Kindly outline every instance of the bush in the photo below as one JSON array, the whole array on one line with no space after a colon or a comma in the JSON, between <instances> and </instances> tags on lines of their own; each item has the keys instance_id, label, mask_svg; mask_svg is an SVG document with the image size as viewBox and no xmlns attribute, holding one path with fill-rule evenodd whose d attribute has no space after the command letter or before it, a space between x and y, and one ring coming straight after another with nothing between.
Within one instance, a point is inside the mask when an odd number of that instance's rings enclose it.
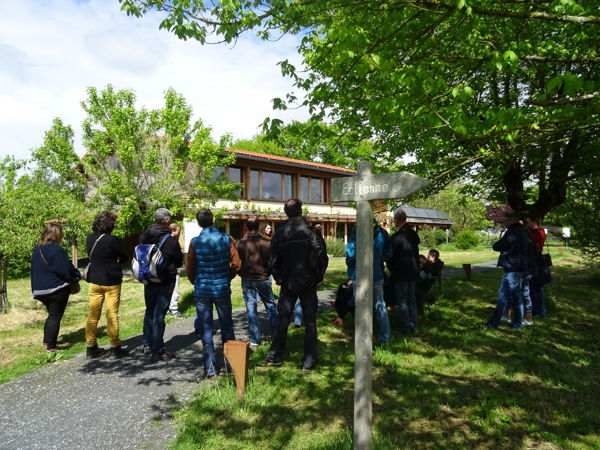
<instances>
[{"instance_id":1,"label":"bush","mask_svg":"<svg viewBox=\"0 0 600 450\"><path fill-rule=\"evenodd\" d=\"M425 229L423 230L419 230L419 232L418 233L421 241L420 243L421 247L428 248L426 249L431 249L436 247L436 243L435 234L433 230Z\"/></svg>"},{"instance_id":2,"label":"bush","mask_svg":"<svg viewBox=\"0 0 600 450\"><path fill-rule=\"evenodd\" d=\"M344 240L338 238L328 237L325 239L327 251L327 254L334 257L345 257L345 246Z\"/></svg>"},{"instance_id":3,"label":"bush","mask_svg":"<svg viewBox=\"0 0 600 450\"><path fill-rule=\"evenodd\" d=\"M446 233L444 230L440 229L436 229L435 231L434 229L435 242L436 246L447 243L446 242Z\"/></svg>"},{"instance_id":4,"label":"bush","mask_svg":"<svg viewBox=\"0 0 600 450\"><path fill-rule=\"evenodd\" d=\"M454 243L458 249L465 250L469 249L478 245L480 240L474 232L469 230L465 230L458 233L454 239Z\"/></svg>"}]
</instances>

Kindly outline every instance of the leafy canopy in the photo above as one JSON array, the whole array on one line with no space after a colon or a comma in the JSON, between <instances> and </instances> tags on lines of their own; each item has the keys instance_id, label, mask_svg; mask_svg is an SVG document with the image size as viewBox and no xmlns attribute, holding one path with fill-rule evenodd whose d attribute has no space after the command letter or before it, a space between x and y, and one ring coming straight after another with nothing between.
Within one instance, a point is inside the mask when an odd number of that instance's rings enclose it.
<instances>
[{"instance_id":1,"label":"leafy canopy","mask_svg":"<svg viewBox=\"0 0 600 450\"><path fill-rule=\"evenodd\" d=\"M600 170L599 139L600 16L597 0L552 0L503 2L498 0L379 0L322 2L314 0L292 1L285 0L259 1L230 0L216 3L197 0L119 0L125 13L140 17L151 11L160 11L164 18L160 26L183 39L193 38L203 42L233 42L243 33L251 30L262 39L271 40L286 32L302 36L298 49L305 67L298 68L286 61L279 63L283 74L292 78L299 91L308 93L299 99L293 92L273 103L280 110L296 104L307 106L315 123L325 120L335 124L340 134L355 133L358 139L375 140L378 160L391 169L407 155L417 159L410 169L431 179L438 188L466 175L512 205L513 209L541 216L565 200L569 182ZM272 134L283 124L276 119L265 122ZM525 190L530 183L537 183L536 197L527 196Z\"/></svg>"}]
</instances>

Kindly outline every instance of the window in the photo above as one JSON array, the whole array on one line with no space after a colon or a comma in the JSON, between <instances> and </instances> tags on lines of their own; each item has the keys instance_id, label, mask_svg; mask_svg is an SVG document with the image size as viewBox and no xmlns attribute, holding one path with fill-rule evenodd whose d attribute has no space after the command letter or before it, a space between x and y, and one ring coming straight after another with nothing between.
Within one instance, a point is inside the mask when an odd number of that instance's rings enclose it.
<instances>
[{"instance_id":1,"label":"window","mask_svg":"<svg viewBox=\"0 0 600 450\"><path fill-rule=\"evenodd\" d=\"M276 172L261 170L251 170L250 189L251 199L255 199L276 201L280 201L286 198L293 198L293 178L291 174L283 174Z\"/></svg>"},{"instance_id":2,"label":"window","mask_svg":"<svg viewBox=\"0 0 600 450\"><path fill-rule=\"evenodd\" d=\"M223 167L218 167L213 170L213 173L210 183L215 183L220 176L225 174L225 168Z\"/></svg>"},{"instance_id":3,"label":"window","mask_svg":"<svg viewBox=\"0 0 600 450\"><path fill-rule=\"evenodd\" d=\"M324 180L321 178L306 177L302 176L301 179L301 199L306 202L313 203L324 203Z\"/></svg>"},{"instance_id":4,"label":"window","mask_svg":"<svg viewBox=\"0 0 600 450\"><path fill-rule=\"evenodd\" d=\"M236 182L243 183L242 176L242 169L237 167L229 167L228 170L228 177L230 182ZM242 191L241 189L239 190L234 192L234 194L241 197L242 195Z\"/></svg>"},{"instance_id":5,"label":"window","mask_svg":"<svg viewBox=\"0 0 600 450\"><path fill-rule=\"evenodd\" d=\"M262 171L262 192L261 198L268 200L282 200L282 175L279 173Z\"/></svg>"},{"instance_id":6,"label":"window","mask_svg":"<svg viewBox=\"0 0 600 450\"><path fill-rule=\"evenodd\" d=\"M260 172L257 170L251 170L251 178L250 182L251 188L251 199L259 199L260 197L260 185L259 187Z\"/></svg>"},{"instance_id":7,"label":"window","mask_svg":"<svg viewBox=\"0 0 600 450\"><path fill-rule=\"evenodd\" d=\"M285 174L284 177L284 200L294 198L294 193L293 176L290 174Z\"/></svg>"}]
</instances>

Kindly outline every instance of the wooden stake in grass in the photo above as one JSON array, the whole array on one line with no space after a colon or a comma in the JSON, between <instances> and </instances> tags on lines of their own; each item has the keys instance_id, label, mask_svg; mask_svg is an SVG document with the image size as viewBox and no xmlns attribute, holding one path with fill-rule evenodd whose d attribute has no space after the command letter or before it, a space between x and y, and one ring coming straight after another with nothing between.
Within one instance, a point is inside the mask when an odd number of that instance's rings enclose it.
<instances>
[{"instance_id":1,"label":"wooden stake in grass","mask_svg":"<svg viewBox=\"0 0 600 450\"><path fill-rule=\"evenodd\" d=\"M358 165L358 175L354 177L345 177L332 180L332 200L337 201L357 200L357 260L356 275L355 346L354 430L354 449L370 449L372 445L372 322L373 300L373 200L403 198L419 190L429 183L426 179L404 172L374 175L372 172L373 164L362 160Z\"/></svg>"}]
</instances>

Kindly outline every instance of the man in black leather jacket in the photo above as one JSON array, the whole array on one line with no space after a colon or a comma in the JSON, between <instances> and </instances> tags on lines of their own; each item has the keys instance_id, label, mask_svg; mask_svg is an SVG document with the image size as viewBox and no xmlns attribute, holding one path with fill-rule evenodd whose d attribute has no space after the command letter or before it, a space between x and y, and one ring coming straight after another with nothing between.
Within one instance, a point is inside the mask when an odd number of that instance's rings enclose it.
<instances>
[{"instance_id":1,"label":"man in black leather jacket","mask_svg":"<svg viewBox=\"0 0 600 450\"><path fill-rule=\"evenodd\" d=\"M308 223L302 216L302 202L297 199L291 199L285 202L284 210L289 219L277 227L270 246L270 266L275 280L281 287L278 306L278 325L274 334L270 352L266 358L266 363L277 366L282 364L282 356L285 346L288 328L296 299L300 298L305 324L303 370L312 370L316 364L316 355L317 333L316 323L317 303L316 285L322 280L328 264L328 259L324 240L320 233L312 227Z\"/></svg>"}]
</instances>

